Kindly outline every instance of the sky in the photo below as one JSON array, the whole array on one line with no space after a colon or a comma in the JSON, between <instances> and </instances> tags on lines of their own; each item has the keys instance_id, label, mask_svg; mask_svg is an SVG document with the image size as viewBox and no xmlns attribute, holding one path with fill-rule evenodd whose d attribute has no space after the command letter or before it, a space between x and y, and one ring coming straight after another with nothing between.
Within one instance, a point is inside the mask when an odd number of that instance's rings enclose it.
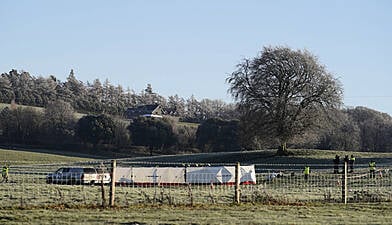
<instances>
[{"instance_id":1,"label":"sky","mask_svg":"<svg viewBox=\"0 0 392 225\"><path fill-rule=\"evenodd\" d=\"M26 71L35 77L53 75L64 82L72 69L78 79L86 83L97 78L103 81L107 79L114 85L120 85L140 93L150 83L154 91L165 97L176 94L187 99L192 95L200 100L204 98L220 99L226 102L234 102L227 90L229 86L225 81L228 76L244 58L251 58L257 56L264 46L282 46L294 49L306 49L318 57L320 63L342 83L344 90L344 101L345 107L363 106L392 115L392 25L392 1L386 0L276 0L272 1L250 0L235 1L227 0L160 0L115 0L111 1L91 0L69 0L65 1L41 0L0 0L0 74L14 69Z\"/></svg>"}]
</instances>

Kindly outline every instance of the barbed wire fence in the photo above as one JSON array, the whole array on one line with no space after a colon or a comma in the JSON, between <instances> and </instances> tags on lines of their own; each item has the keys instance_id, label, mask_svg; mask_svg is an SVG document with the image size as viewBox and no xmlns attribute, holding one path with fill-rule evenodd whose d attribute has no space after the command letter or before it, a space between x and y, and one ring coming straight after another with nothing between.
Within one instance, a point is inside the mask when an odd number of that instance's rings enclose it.
<instances>
[{"instance_id":1,"label":"barbed wire fence","mask_svg":"<svg viewBox=\"0 0 392 225\"><path fill-rule=\"evenodd\" d=\"M131 205L148 204L186 205L209 204L232 204L238 198L239 202L281 203L328 202L342 203L371 202L390 202L392 198L392 183L391 164L378 165L375 175L371 175L367 164L356 164L354 172L344 171L344 167L340 164L339 173L333 173L333 164L309 164L311 172L306 180L303 171L306 164L254 164L256 184L243 184L237 185L232 182L202 182L198 183L180 182L161 182L157 179L153 182L127 183L116 182L113 194L111 197L111 184L102 184L98 183L85 185L75 184L57 184L47 183L47 175L62 167L104 167L109 174L112 170L112 161L93 161L87 162L44 164L40 163L32 164L25 164L21 162L10 162L9 177L8 182L2 181L0 185L0 207L46 207L67 206L71 207L88 206L105 206L114 205L118 207L126 207ZM167 168L202 167L235 166L235 164L194 163L187 165L180 163L132 162L125 160L116 160L116 168ZM202 180L210 179L211 174L200 174Z\"/></svg>"}]
</instances>

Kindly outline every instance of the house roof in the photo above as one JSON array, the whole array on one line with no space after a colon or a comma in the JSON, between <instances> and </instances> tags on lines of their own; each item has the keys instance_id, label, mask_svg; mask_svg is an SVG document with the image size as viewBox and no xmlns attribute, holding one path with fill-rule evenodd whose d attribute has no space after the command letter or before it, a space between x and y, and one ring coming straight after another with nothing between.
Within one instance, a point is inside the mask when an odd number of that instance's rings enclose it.
<instances>
[{"instance_id":1,"label":"house roof","mask_svg":"<svg viewBox=\"0 0 392 225\"><path fill-rule=\"evenodd\" d=\"M132 108L128 108L125 113L125 117L129 119L132 119L140 116L153 117L160 117L161 114L162 116L162 107L158 104L151 104L149 105L142 105Z\"/></svg>"}]
</instances>

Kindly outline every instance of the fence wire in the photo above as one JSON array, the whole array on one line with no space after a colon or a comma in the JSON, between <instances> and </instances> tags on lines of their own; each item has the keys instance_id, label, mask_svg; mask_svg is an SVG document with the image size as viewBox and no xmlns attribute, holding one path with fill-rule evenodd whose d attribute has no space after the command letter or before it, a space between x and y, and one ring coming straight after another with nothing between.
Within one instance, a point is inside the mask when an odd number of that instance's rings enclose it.
<instances>
[{"instance_id":1,"label":"fence wire","mask_svg":"<svg viewBox=\"0 0 392 225\"><path fill-rule=\"evenodd\" d=\"M111 170L109 161L98 161L94 162L67 163L61 164L36 164L30 165L10 163L8 182L4 180L0 183L0 207L41 207L61 205L77 206L90 205L98 206L108 205L110 184L102 184L98 182L92 182L84 185L77 182L47 182L48 175L61 168L87 167L104 168L108 171ZM318 164L310 165L310 174L306 180L303 171L305 164L255 164L256 184L240 184L240 202L285 202L289 203L304 202L342 202L344 185L341 165L338 173L334 173L332 165L324 165ZM228 183L168 183L151 182L153 183L137 183L117 184L115 190L115 205L122 207L140 204L158 204L181 205L206 204L230 204L234 202L235 194L235 185ZM347 199L348 203L363 202L383 202L392 200L392 182L391 165L378 165L375 175L369 173L368 164L355 165L355 170L347 175ZM210 164L202 163L187 165L176 163L162 163L126 162L119 161L117 166L126 167L166 167L201 166L207 167L225 165L223 164ZM211 176L209 173L204 176Z\"/></svg>"}]
</instances>

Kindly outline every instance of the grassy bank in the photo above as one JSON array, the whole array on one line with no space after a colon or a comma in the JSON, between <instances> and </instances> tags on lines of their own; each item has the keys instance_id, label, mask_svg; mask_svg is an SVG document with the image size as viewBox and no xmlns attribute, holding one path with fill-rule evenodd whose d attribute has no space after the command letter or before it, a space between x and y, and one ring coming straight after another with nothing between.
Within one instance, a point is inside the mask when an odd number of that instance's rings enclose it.
<instances>
[{"instance_id":1,"label":"grassy bank","mask_svg":"<svg viewBox=\"0 0 392 225\"><path fill-rule=\"evenodd\" d=\"M43 163L70 162L86 161L91 160L91 158L81 157L77 157L65 156L54 153L56 152L49 153L35 152L31 150L16 150L0 149L0 162L4 163L5 162L9 162L25 164Z\"/></svg>"}]
</instances>

